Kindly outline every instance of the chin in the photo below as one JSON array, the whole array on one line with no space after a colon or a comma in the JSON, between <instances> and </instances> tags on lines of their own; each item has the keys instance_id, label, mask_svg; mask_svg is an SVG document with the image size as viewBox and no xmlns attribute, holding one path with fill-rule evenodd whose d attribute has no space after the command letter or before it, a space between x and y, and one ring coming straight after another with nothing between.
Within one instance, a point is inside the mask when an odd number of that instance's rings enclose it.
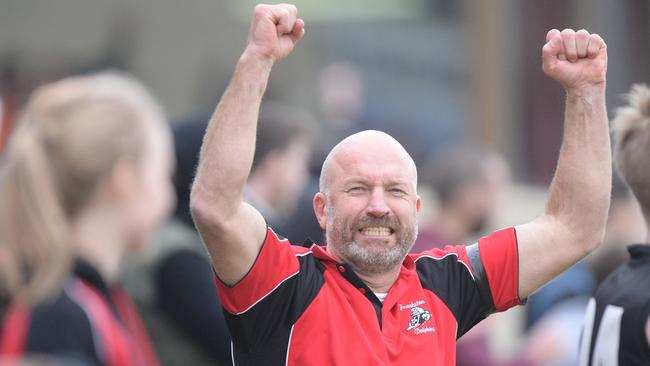
<instances>
[{"instance_id":1,"label":"chin","mask_svg":"<svg viewBox=\"0 0 650 366\"><path fill-rule=\"evenodd\" d=\"M127 247L127 253L142 253L148 248L151 243L152 239L150 236L140 235L133 238L129 243Z\"/></svg>"}]
</instances>

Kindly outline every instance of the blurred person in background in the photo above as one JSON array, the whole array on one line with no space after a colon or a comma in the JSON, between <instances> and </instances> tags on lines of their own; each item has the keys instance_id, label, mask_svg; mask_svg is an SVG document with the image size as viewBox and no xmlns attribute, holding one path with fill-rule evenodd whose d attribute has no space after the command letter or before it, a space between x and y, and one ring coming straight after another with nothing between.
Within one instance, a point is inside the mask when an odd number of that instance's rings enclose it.
<instances>
[{"instance_id":1,"label":"blurred person in background","mask_svg":"<svg viewBox=\"0 0 650 366\"><path fill-rule=\"evenodd\" d=\"M2 155L2 151L5 149L8 138L13 128L15 116L15 110L18 103L18 93L16 66L16 61L14 57L3 55L3 61L0 65L0 158Z\"/></svg>"},{"instance_id":2,"label":"blurred person in background","mask_svg":"<svg viewBox=\"0 0 650 366\"><path fill-rule=\"evenodd\" d=\"M230 339L214 284L214 277L209 258L191 219L189 206L190 188L198 161L199 151L207 123L203 121L189 121L174 128L177 167L174 179L177 193L177 205L174 216L158 233L155 244L150 248L146 260L134 263L127 278L127 285L136 300L144 309L144 318L150 330L163 364L176 365L180 363L189 363L196 365L228 364L232 362L230 351ZM295 202L307 178L307 164L310 152L310 134L308 129L313 123L310 113L278 103L266 102L261 109L260 122L252 171L246 186L245 199L260 211L275 227L283 222L295 207Z\"/></svg>"},{"instance_id":3,"label":"blurred person in background","mask_svg":"<svg viewBox=\"0 0 650 366\"><path fill-rule=\"evenodd\" d=\"M189 210L189 194L197 163L200 146L207 122L193 119L177 124L173 129L176 163L176 167L173 180L176 194L176 205L173 216L157 231L152 245L140 255L129 258L124 275L124 284L138 306L160 359L162 365L225 365L231 363L230 348L230 338L222 312L217 310L220 306L213 280L213 273L209 265L209 258L194 227Z\"/></svg>"},{"instance_id":4,"label":"blurred person in background","mask_svg":"<svg viewBox=\"0 0 650 366\"><path fill-rule=\"evenodd\" d=\"M344 61L336 61L325 66L318 75L318 91L320 110L320 117L324 124L324 128L318 141L316 154L317 162L321 163L336 144L344 138L360 130L362 122L362 116L365 106L366 93L361 71L357 65ZM320 173L321 164L318 164L316 174Z\"/></svg>"},{"instance_id":5,"label":"blurred person in background","mask_svg":"<svg viewBox=\"0 0 650 366\"><path fill-rule=\"evenodd\" d=\"M614 133L616 167L636 198L643 214L646 227L644 243L628 246L630 259L604 280L588 303L585 314L579 353L579 365L650 365L650 244L650 236L647 230L650 224L650 169L648 169L648 156L650 156L650 89L644 85L634 85L627 99L629 105L618 109L612 125Z\"/></svg>"},{"instance_id":6,"label":"blurred person in background","mask_svg":"<svg viewBox=\"0 0 650 366\"><path fill-rule=\"evenodd\" d=\"M606 47L600 36L583 31L551 30L542 49L544 72L563 86L567 93L564 140L545 213L528 223L500 230L470 246L458 246L407 255L417 236L417 216L421 203L417 191L417 171L414 161L397 140L380 131L366 131L347 137L331 150L321 170L320 190L313 199L316 216L326 235L326 246L300 247L278 237L259 212L242 198L253 160L259 108L274 64L291 53L304 34L305 25L294 5L258 5L254 12L247 45L238 62L230 84L219 103L207 129L191 197L191 212L212 260L218 291L233 340L233 362L245 364L455 364L457 339L492 312L503 311L518 304L538 288L598 246L603 236L611 185L611 157L605 101Z\"/></svg>"},{"instance_id":7,"label":"blurred person in background","mask_svg":"<svg viewBox=\"0 0 650 366\"><path fill-rule=\"evenodd\" d=\"M421 184L431 189L435 195L438 204L428 221L420 221L418 237L410 252L416 253L435 248L443 249L445 245L470 243L486 233L501 208L511 182L511 172L508 163L499 154L477 146L460 143L448 146L433 154L425 164L421 174ZM495 353L490 346L489 337L494 328L499 325L490 317L468 332L458 343L457 365L473 365L480 364L486 366L528 364L517 359L508 359Z\"/></svg>"},{"instance_id":8,"label":"blurred person in background","mask_svg":"<svg viewBox=\"0 0 650 366\"><path fill-rule=\"evenodd\" d=\"M596 284L600 284L615 270L629 259L629 253L627 248L630 243L643 242L646 238L646 229L645 220L638 203L630 189L617 172L615 172L612 187L612 196L604 242L600 248L586 257L584 261L591 271Z\"/></svg>"},{"instance_id":9,"label":"blurred person in background","mask_svg":"<svg viewBox=\"0 0 650 366\"><path fill-rule=\"evenodd\" d=\"M464 143L460 143L448 146L433 154L425 164L421 174L421 184L431 189L435 195L438 204L428 221L420 221L418 237L410 252L416 253L435 248L441 249L450 244L470 243L486 233L498 212L503 206L503 200L511 183L510 168L505 159L496 153L486 149ZM480 364L486 366L527 364L523 361L506 359L496 354L490 347L489 336L495 326L494 318L489 318L468 332L458 343L457 365L473 365Z\"/></svg>"},{"instance_id":10,"label":"blurred person in background","mask_svg":"<svg viewBox=\"0 0 650 366\"><path fill-rule=\"evenodd\" d=\"M114 72L72 77L39 88L32 95L8 147L4 177L0 186L0 242L6 245L10 266L9 290L13 303L5 317L0 342L4 358L36 355L49 355L86 365L157 365L158 361L135 307L119 282L121 266L125 257L147 245L153 231L171 208L172 141L162 110L145 88L129 76Z\"/></svg>"},{"instance_id":11,"label":"blurred person in background","mask_svg":"<svg viewBox=\"0 0 650 366\"><path fill-rule=\"evenodd\" d=\"M531 317L536 320L531 324L524 349L526 353L536 364L551 365L578 365L578 347L587 304L597 285L610 273L629 258L624 244L642 240L644 228L643 217L630 191L618 175L614 173L611 202L603 245L581 261L560 275L529 298L527 306L529 321Z\"/></svg>"},{"instance_id":12,"label":"blurred person in background","mask_svg":"<svg viewBox=\"0 0 650 366\"><path fill-rule=\"evenodd\" d=\"M285 222L295 209L298 198L308 180L308 165L311 153L310 126L314 126L313 117L307 112L288 106L267 102L261 106L255 151L250 174L244 189L244 199L262 213L269 224L276 227Z\"/></svg>"},{"instance_id":13,"label":"blurred person in background","mask_svg":"<svg viewBox=\"0 0 650 366\"><path fill-rule=\"evenodd\" d=\"M329 152L339 141L355 132L360 132L361 116L364 108L365 98L365 90L360 70L356 65L343 61L337 61L325 66L318 75L319 116L320 128L317 133L318 138L313 141L314 150L309 163L309 177L308 182L297 200L297 206L292 215L277 227L278 231L292 242L301 243L307 240L319 241L323 239L323 232L313 212L313 198L319 189L319 177L323 162Z\"/></svg>"},{"instance_id":14,"label":"blurred person in background","mask_svg":"<svg viewBox=\"0 0 650 366\"><path fill-rule=\"evenodd\" d=\"M418 252L434 248L441 248L445 245L465 243L485 233L495 214L502 206L502 201L511 181L510 168L505 160L498 154L466 144L449 146L442 151L434 153L422 170L420 183L432 189L438 204L429 222L421 222L418 237L411 251Z\"/></svg>"},{"instance_id":15,"label":"blurred person in background","mask_svg":"<svg viewBox=\"0 0 650 366\"><path fill-rule=\"evenodd\" d=\"M585 303L592 294L598 284L615 269L628 259L626 247L628 243L636 241L643 236L644 227L642 215L631 193L618 174L613 174L612 190L610 207L603 245L543 287L536 293L529 298L527 305L527 320L528 328L533 328L538 321L557 305L567 300L582 299ZM582 323L582 314L578 317ZM573 354L576 348L570 348Z\"/></svg>"}]
</instances>

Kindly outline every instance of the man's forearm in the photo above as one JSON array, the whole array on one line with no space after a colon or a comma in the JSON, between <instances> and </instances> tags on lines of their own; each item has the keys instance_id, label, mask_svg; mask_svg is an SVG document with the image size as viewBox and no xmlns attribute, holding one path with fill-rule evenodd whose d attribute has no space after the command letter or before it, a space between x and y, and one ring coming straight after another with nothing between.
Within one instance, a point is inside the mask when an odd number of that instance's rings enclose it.
<instances>
[{"instance_id":1,"label":"man's forearm","mask_svg":"<svg viewBox=\"0 0 650 366\"><path fill-rule=\"evenodd\" d=\"M201 150L196 179L193 188L193 195L200 194L202 199L217 205L224 215L236 209L240 202L243 188L249 175L254 155L258 114L262 98L267 85L272 62L255 57L245 52L240 58L232 79L214 113L208 126Z\"/></svg>"},{"instance_id":2,"label":"man's forearm","mask_svg":"<svg viewBox=\"0 0 650 366\"><path fill-rule=\"evenodd\" d=\"M611 187L611 152L607 114L605 104L605 89L604 84L575 90L569 90L567 93L563 143L561 149L556 173L551 186L549 198L546 209L546 213L556 218L568 228L580 241L584 240L586 245L597 245L602 238L609 206L609 198Z\"/></svg>"},{"instance_id":3,"label":"man's forearm","mask_svg":"<svg viewBox=\"0 0 650 366\"><path fill-rule=\"evenodd\" d=\"M547 34L546 43L542 48L543 70L546 75L560 83L567 91L564 136L555 176L550 188L545 214L528 223L516 227L519 250L519 295L523 299L582 258L602 241L608 211L611 182L611 152L605 101L605 90L607 63L607 46L599 35L583 30L576 31L569 29L560 30L552 29Z\"/></svg>"}]
</instances>

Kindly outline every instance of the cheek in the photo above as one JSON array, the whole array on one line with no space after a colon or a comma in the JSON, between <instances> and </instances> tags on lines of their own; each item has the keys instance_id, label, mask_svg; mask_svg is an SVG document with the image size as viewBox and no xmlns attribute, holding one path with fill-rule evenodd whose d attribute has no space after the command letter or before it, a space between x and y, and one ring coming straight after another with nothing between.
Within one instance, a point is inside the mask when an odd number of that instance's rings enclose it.
<instances>
[{"instance_id":1,"label":"cheek","mask_svg":"<svg viewBox=\"0 0 650 366\"><path fill-rule=\"evenodd\" d=\"M417 219L418 215L417 208L415 202L401 202L397 205L393 206L393 211L402 225L407 226L411 226L417 223Z\"/></svg>"},{"instance_id":2,"label":"cheek","mask_svg":"<svg viewBox=\"0 0 650 366\"><path fill-rule=\"evenodd\" d=\"M283 169L280 169L281 178L279 179L291 194L299 194L304 187L307 182L308 178L308 174L305 166L294 160L289 160L283 165Z\"/></svg>"},{"instance_id":3,"label":"cheek","mask_svg":"<svg viewBox=\"0 0 650 366\"><path fill-rule=\"evenodd\" d=\"M159 176L159 178L150 182L149 187L150 192L148 196L149 207L152 224L154 226L160 223L164 218L170 214L175 202L174 189L168 176Z\"/></svg>"},{"instance_id":4,"label":"cheek","mask_svg":"<svg viewBox=\"0 0 650 366\"><path fill-rule=\"evenodd\" d=\"M146 235L162 222L166 216L170 213L174 203L173 187L170 181L169 177L165 177L158 174L149 174L149 179L143 180L138 201L138 216L134 220L139 223L140 229Z\"/></svg>"},{"instance_id":5,"label":"cheek","mask_svg":"<svg viewBox=\"0 0 650 366\"><path fill-rule=\"evenodd\" d=\"M337 207L337 209L332 212L331 218L328 222L328 226L333 229L335 229L340 232L349 232L352 228L357 220L358 216L355 212L358 212L353 210L348 207Z\"/></svg>"}]
</instances>

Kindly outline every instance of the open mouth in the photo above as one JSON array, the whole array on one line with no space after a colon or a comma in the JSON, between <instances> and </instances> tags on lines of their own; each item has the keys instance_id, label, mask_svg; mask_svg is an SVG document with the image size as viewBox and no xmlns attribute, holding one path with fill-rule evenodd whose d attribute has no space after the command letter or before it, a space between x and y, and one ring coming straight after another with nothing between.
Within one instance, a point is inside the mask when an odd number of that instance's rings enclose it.
<instances>
[{"instance_id":1,"label":"open mouth","mask_svg":"<svg viewBox=\"0 0 650 366\"><path fill-rule=\"evenodd\" d=\"M374 226L372 227L366 227L359 229L359 231L362 235L369 236L388 236L392 235L395 231L391 228L382 226Z\"/></svg>"}]
</instances>

